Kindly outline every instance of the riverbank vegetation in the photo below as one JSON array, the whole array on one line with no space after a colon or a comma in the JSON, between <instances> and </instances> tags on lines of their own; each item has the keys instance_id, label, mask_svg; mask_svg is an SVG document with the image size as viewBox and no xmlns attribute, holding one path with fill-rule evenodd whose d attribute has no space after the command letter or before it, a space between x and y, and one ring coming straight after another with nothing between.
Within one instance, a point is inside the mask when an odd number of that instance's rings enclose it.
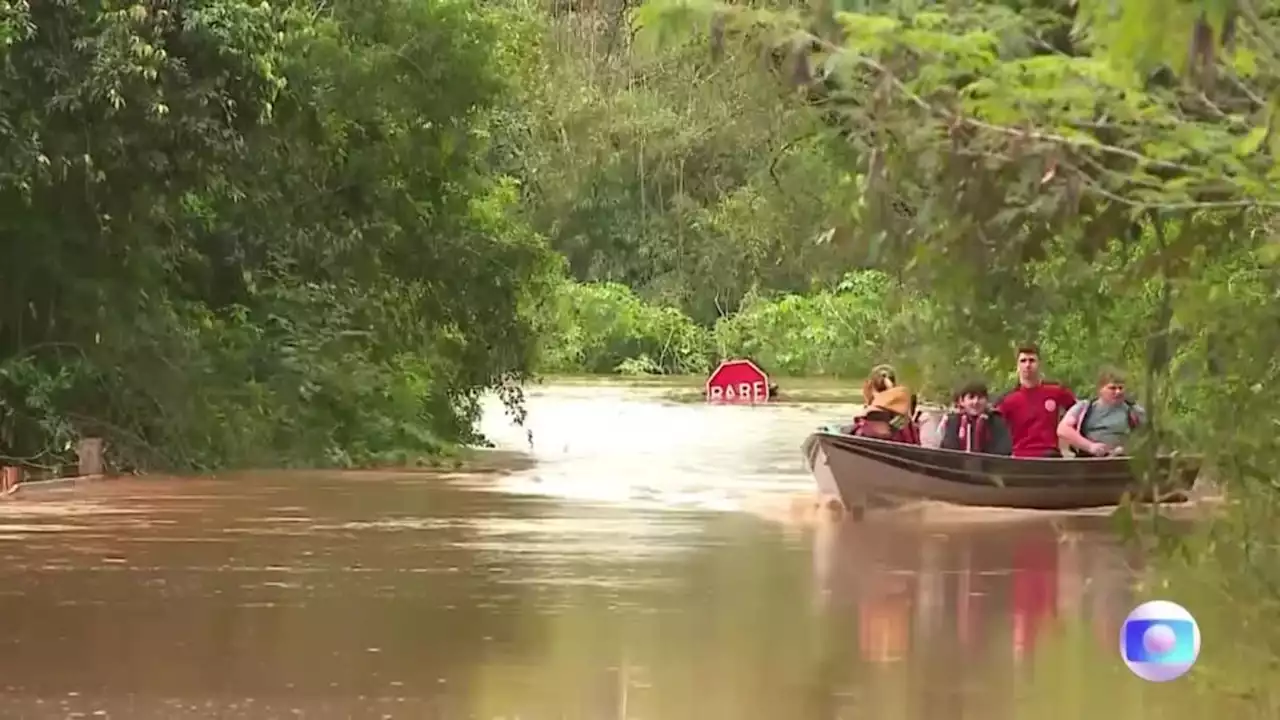
<instances>
[{"instance_id":1,"label":"riverbank vegetation","mask_svg":"<svg viewBox=\"0 0 1280 720\"><path fill-rule=\"evenodd\" d=\"M479 390L507 386L525 372L535 345L531 306L559 265L542 240L508 212L519 196L511 180L494 171L500 150L491 139L496 110L510 97L515 64L505 24L465 3L377 1L319 10L309 3L262 4L233 1L108 5L0 2L0 56L3 60L0 177L0 443L7 464L57 465L78 436L105 436L116 466L187 467L365 462L391 450L431 452L470 435Z\"/></svg>"},{"instance_id":2,"label":"riverbank vegetation","mask_svg":"<svg viewBox=\"0 0 1280 720\"><path fill-rule=\"evenodd\" d=\"M858 378L873 364L890 360L925 396L940 396L965 374L1007 379L1009 347L1027 338L1039 340L1056 377L1084 389L1101 360L1141 366L1154 336L1170 355L1169 325L1196 334L1166 306L1156 247L1261 226L1256 208L1183 219L1115 208L1068 171L1062 141L1034 139L1013 158L953 131L943 140L880 82L874 119L858 95L867 84L827 48L814 57L769 47L725 24L712 44L669 16L711 13L711 7L496 3L479 10L467 0L387 0L353 10L315 12L304 3L267 9L233 0L159 8L132 6L116 11L60 3L0 5L6 93L0 132L6 144L0 309L0 455L36 467L67 461L75 437L103 435L118 467L206 468L230 465L360 464L469 442L481 392L499 389L513 402L531 373L703 374L724 356L750 356L778 376ZM1071 19L1050 13L1029 25L1003 5L979 5L947 22L925 12L911 23L868 5L861 38L882 53L923 53L991 74L1039 57L1023 46ZM1242 246L1207 257L1218 276L1198 288L1265 288ZM1059 106L1084 91L1035 86L1028 97ZM968 89L988 114L1025 100L987 97ZM1196 347L1179 348L1179 371L1197 373ZM795 10L749 22L805 23ZM879 48L906 31L921 48ZM988 19L1008 37L983 35ZM1045 87L1068 70L1048 68Z\"/></svg>"}]
</instances>

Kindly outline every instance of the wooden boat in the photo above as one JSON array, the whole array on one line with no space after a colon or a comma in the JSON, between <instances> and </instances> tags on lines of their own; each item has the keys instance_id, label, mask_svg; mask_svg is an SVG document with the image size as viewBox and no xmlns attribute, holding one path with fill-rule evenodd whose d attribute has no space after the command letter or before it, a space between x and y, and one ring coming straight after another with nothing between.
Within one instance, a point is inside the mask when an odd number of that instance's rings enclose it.
<instances>
[{"instance_id":1,"label":"wooden boat","mask_svg":"<svg viewBox=\"0 0 1280 720\"><path fill-rule=\"evenodd\" d=\"M1016 458L917 446L849 435L829 427L810 436L802 446L806 461L822 492L838 497L847 509L856 510L917 500L937 500L956 504L1046 510L1084 509L1118 504L1126 493L1139 502L1185 502L1202 464L1198 457L1169 455L1156 458L1154 463L1145 467L1137 460L1125 457L1105 458Z\"/></svg>"}]
</instances>

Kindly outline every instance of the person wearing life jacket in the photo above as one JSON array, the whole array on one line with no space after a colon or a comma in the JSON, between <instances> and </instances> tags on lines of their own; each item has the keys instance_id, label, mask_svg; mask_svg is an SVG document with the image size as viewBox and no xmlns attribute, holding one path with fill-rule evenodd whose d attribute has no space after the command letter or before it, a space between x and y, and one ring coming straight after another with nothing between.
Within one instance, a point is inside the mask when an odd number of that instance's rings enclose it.
<instances>
[{"instance_id":1,"label":"person wearing life jacket","mask_svg":"<svg viewBox=\"0 0 1280 720\"><path fill-rule=\"evenodd\" d=\"M856 436L874 438L909 444L920 445L919 431L913 419L915 409L915 397L906 386L895 385L874 395L871 401L853 417L852 434Z\"/></svg>"},{"instance_id":2,"label":"person wearing life jacket","mask_svg":"<svg viewBox=\"0 0 1280 720\"><path fill-rule=\"evenodd\" d=\"M954 396L956 407L948 413L939 425L940 448L998 455L1010 455L1013 449L1012 438L1007 424L998 412L989 407L988 387L982 381L972 381L959 388Z\"/></svg>"},{"instance_id":3,"label":"person wearing life jacket","mask_svg":"<svg viewBox=\"0 0 1280 720\"><path fill-rule=\"evenodd\" d=\"M884 391L896 385L896 373L892 365L882 364L874 367L863 385L862 392L864 405L870 405L876 394Z\"/></svg>"},{"instance_id":4,"label":"person wearing life jacket","mask_svg":"<svg viewBox=\"0 0 1280 720\"><path fill-rule=\"evenodd\" d=\"M1124 448L1132 432L1145 423L1146 414L1142 406L1125 397L1125 380L1121 373L1113 369L1104 369L1099 375L1096 397L1075 403L1064 416L1057 429L1058 436L1080 454L1098 457L1124 454Z\"/></svg>"},{"instance_id":5,"label":"person wearing life jacket","mask_svg":"<svg viewBox=\"0 0 1280 720\"><path fill-rule=\"evenodd\" d=\"M1062 456L1057 429L1064 412L1076 404L1077 399L1070 389L1043 380L1040 371L1038 347L1028 344L1017 348L1017 369L1019 385L999 399L994 406L1007 423L1012 437L1012 456L1022 458L1053 458Z\"/></svg>"}]
</instances>

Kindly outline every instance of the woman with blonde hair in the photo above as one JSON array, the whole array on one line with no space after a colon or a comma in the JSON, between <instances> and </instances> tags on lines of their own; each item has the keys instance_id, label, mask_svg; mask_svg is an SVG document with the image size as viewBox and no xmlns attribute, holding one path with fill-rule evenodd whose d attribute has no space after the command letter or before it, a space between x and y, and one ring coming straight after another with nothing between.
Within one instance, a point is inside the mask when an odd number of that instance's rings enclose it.
<instances>
[{"instance_id":1,"label":"woman with blonde hair","mask_svg":"<svg viewBox=\"0 0 1280 720\"><path fill-rule=\"evenodd\" d=\"M882 364L874 367L863 385L862 392L865 405L870 405L877 394L885 391L897 385L896 372L892 366L887 364Z\"/></svg>"},{"instance_id":2,"label":"woman with blonde hair","mask_svg":"<svg viewBox=\"0 0 1280 720\"><path fill-rule=\"evenodd\" d=\"M874 438L916 445L920 445L921 441L915 417L917 401L910 389L904 386L894 385L876 394L868 404L854 416L851 435Z\"/></svg>"}]
</instances>

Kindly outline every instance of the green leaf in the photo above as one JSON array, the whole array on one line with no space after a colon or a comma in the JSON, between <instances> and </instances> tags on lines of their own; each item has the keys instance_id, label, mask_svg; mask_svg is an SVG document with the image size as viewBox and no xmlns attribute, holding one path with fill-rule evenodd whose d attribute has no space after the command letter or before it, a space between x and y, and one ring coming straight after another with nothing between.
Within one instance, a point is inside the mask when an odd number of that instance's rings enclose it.
<instances>
[{"instance_id":1,"label":"green leaf","mask_svg":"<svg viewBox=\"0 0 1280 720\"><path fill-rule=\"evenodd\" d=\"M1257 152L1267 138L1269 131L1267 127L1256 127L1249 132L1247 136L1238 143L1235 148L1236 154L1242 157L1246 157Z\"/></svg>"}]
</instances>

